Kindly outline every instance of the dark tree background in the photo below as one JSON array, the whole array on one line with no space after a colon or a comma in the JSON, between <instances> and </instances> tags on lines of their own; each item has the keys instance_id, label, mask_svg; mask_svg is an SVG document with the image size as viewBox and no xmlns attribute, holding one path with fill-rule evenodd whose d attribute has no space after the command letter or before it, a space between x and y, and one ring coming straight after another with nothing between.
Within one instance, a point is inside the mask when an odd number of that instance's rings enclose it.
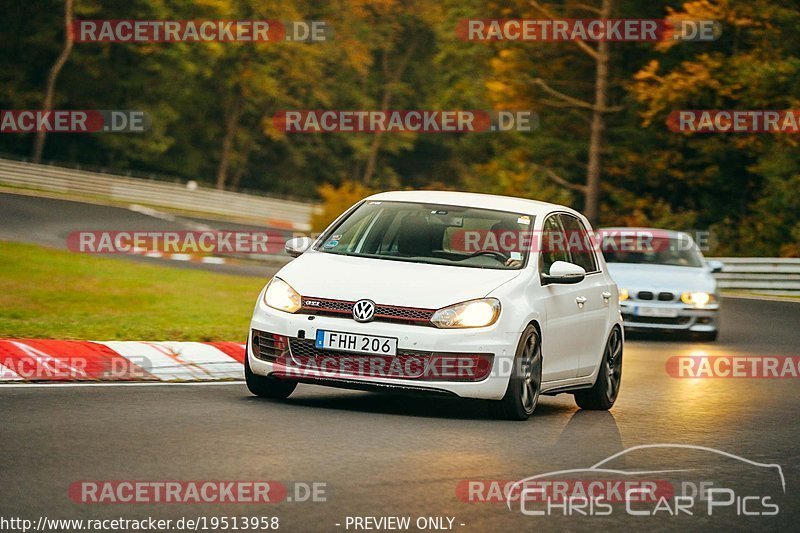
<instances>
[{"instance_id":1,"label":"dark tree background","mask_svg":"<svg viewBox=\"0 0 800 533\"><path fill-rule=\"evenodd\" d=\"M717 254L800 256L800 136L789 134L678 134L666 128L666 116L674 109L800 109L800 6L781 0L719 0L681 1L585 0L578 2L447 0L439 3L413 0L201 0L72 0L75 19L238 19L325 20L335 29L332 40L322 43L75 43L54 83L53 109L140 109L152 116L152 128L144 134L48 134L42 159L120 170L164 174L231 189L246 189L326 200L327 216L371 190L395 188L451 188L520 196L558 202L593 211L586 194L587 179L596 179L598 223L712 229ZM456 24L463 18L594 18L607 11L614 18L654 18L677 17L719 20L724 33L712 43L597 43L469 42L456 38ZM271 116L284 109L383 109L532 109L540 115L539 128L529 133L463 134L283 134L273 128ZM44 107L48 77L65 47L65 0L0 3L0 109L40 109ZM34 150L34 134L0 134L0 152L29 158ZM601 77L605 103L598 105L598 84ZM591 131L599 115L603 127L599 136ZM599 71L598 53L606 65Z\"/></svg>"}]
</instances>

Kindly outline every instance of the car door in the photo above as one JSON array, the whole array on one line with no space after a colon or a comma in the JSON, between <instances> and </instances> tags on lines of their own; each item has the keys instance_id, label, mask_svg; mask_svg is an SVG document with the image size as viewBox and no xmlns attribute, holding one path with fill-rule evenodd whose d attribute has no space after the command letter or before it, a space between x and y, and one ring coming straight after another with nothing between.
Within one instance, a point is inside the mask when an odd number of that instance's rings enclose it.
<instances>
[{"instance_id":1,"label":"car door","mask_svg":"<svg viewBox=\"0 0 800 533\"><path fill-rule=\"evenodd\" d=\"M612 294L609 278L601 271L594 247L583 222L573 214L561 213L559 217L567 239L567 245L570 255L570 262L583 267L586 272L586 277L579 285L579 296L585 298L582 311L580 329L575 332L581 337L581 354L577 376L589 376L595 369L605 343L605 339Z\"/></svg>"},{"instance_id":2,"label":"car door","mask_svg":"<svg viewBox=\"0 0 800 533\"><path fill-rule=\"evenodd\" d=\"M542 339L543 361L543 381L551 381L576 378L584 345L582 327L583 310L577 301L583 294L584 290L582 282L577 284L549 284L540 286L545 317ZM556 261L570 261L569 253L566 247L566 236L557 214L551 214L544 220L541 233L539 257L539 273L549 273L550 267Z\"/></svg>"}]
</instances>

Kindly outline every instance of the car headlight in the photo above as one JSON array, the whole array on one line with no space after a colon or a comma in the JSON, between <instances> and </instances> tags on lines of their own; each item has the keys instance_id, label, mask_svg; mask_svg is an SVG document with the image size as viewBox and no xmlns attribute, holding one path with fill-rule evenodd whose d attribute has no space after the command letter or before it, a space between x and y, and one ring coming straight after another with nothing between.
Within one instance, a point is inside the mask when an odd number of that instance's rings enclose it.
<instances>
[{"instance_id":1,"label":"car headlight","mask_svg":"<svg viewBox=\"0 0 800 533\"><path fill-rule=\"evenodd\" d=\"M701 307L709 303L714 303L716 299L714 295L710 293L704 292L684 292L681 296L681 301L688 305L692 305Z\"/></svg>"},{"instance_id":2,"label":"car headlight","mask_svg":"<svg viewBox=\"0 0 800 533\"><path fill-rule=\"evenodd\" d=\"M294 313L302 307L301 297L289 284L277 277L273 277L265 290L263 300L266 305L275 309L290 313Z\"/></svg>"},{"instance_id":3,"label":"car headlight","mask_svg":"<svg viewBox=\"0 0 800 533\"><path fill-rule=\"evenodd\" d=\"M622 302L628 299L629 297L629 293L627 289L621 288L619 290L619 301Z\"/></svg>"},{"instance_id":4,"label":"car headlight","mask_svg":"<svg viewBox=\"0 0 800 533\"><path fill-rule=\"evenodd\" d=\"M431 322L437 327L442 328L469 328L489 326L495 323L499 316L501 308L500 301L494 298L486 298L482 299L469 301L457 304L437 310L431 318Z\"/></svg>"}]
</instances>

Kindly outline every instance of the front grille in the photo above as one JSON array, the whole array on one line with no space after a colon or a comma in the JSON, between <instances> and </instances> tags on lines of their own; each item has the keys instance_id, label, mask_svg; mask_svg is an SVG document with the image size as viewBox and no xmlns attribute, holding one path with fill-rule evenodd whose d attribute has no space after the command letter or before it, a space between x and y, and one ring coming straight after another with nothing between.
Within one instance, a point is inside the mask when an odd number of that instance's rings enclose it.
<instances>
[{"instance_id":1,"label":"front grille","mask_svg":"<svg viewBox=\"0 0 800 533\"><path fill-rule=\"evenodd\" d=\"M658 300L661 301L674 301L675 297L675 295L671 292L659 292L658 295Z\"/></svg>"},{"instance_id":2,"label":"front grille","mask_svg":"<svg viewBox=\"0 0 800 533\"><path fill-rule=\"evenodd\" d=\"M273 362L282 357L287 357L289 353L289 346L287 337L271 333L264 332L256 330L252 330L252 338L251 342L254 356L261 360Z\"/></svg>"},{"instance_id":3,"label":"front grille","mask_svg":"<svg viewBox=\"0 0 800 533\"><path fill-rule=\"evenodd\" d=\"M336 313L351 314L354 303L345 301L333 300L325 300L314 298L302 298L302 310L305 311L329 312ZM311 302L319 302L320 305L313 306L308 303Z\"/></svg>"},{"instance_id":4,"label":"front grille","mask_svg":"<svg viewBox=\"0 0 800 533\"><path fill-rule=\"evenodd\" d=\"M377 304L373 321L380 321L393 322L420 325L424 325L434 327L430 320L436 310L418 308L404 307ZM355 302L309 297L303 297L300 313L333 316L352 317L352 312Z\"/></svg>"},{"instance_id":5,"label":"front grille","mask_svg":"<svg viewBox=\"0 0 800 533\"><path fill-rule=\"evenodd\" d=\"M679 325L684 325L689 323L692 318L688 316L670 317L650 317L636 316L626 313L622 313L623 320L634 324L638 323L645 324Z\"/></svg>"},{"instance_id":6,"label":"front grille","mask_svg":"<svg viewBox=\"0 0 800 533\"><path fill-rule=\"evenodd\" d=\"M653 300L654 294L650 291L639 291L637 297L640 300Z\"/></svg>"}]
</instances>

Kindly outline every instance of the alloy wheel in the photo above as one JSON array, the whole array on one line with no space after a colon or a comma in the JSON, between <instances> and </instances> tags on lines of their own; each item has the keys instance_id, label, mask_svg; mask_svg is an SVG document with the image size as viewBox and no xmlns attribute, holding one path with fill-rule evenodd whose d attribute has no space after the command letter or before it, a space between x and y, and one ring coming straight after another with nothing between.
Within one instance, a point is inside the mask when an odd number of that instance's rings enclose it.
<instances>
[{"instance_id":1,"label":"alloy wheel","mask_svg":"<svg viewBox=\"0 0 800 533\"><path fill-rule=\"evenodd\" d=\"M604 353L605 371L607 375L606 384L606 393L609 400L613 402L615 400L620 388L622 367L622 339L618 330L614 330L610 336Z\"/></svg>"},{"instance_id":2,"label":"alloy wheel","mask_svg":"<svg viewBox=\"0 0 800 533\"><path fill-rule=\"evenodd\" d=\"M522 378L520 381L522 390L520 397L523 409L529 414L533 412L537 403L541 387L542 375L542 360L541 351L536 334L528 336L521 359L521 364Z\"/></svg>"}]
</instances>

